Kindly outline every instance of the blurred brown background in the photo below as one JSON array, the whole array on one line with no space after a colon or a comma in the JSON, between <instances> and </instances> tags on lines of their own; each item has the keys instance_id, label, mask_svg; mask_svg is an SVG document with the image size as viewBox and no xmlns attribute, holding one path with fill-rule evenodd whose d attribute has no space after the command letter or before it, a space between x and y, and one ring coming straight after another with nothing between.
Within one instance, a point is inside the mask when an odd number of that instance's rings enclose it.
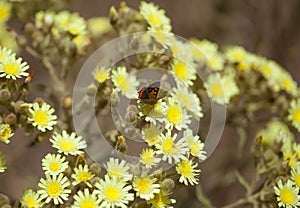
<instances>
[{"instance_id":1,"label":"blurred brown background","mask_svg":"<svg viewBox=\"0 0 300 208\"><path fill-rule=\"evenodd\" d=\"M171 18L174 33L185 38L193 37L204 38L217 42L221 46L232 44L242 45L248 50L275 60L289 71L299 83L300 79L299 69L300 65L300 0L190 0L186 1L180 0L156 0L155 3L165 10L167 15ZM230 175L232 170L243 167L243 172L248 180L253 169L244 168L249 164L241 164L241 161L248 161L251 167L250 149L245 151L245 156L243 160L238 159L236 150L238 139L235 132L231 128L226 128L222 139L213 155L204 162L202 166L201 183L205 192L213 203L217 207L236 200L245 193ZM42 144L33 148L26 148L27 140L21 136L17 141L13 139L9 146L0 145L0 150L9 155L9 167L16 167L0 175L0 192L4 192L14 199L20 198L25 188L33 188L37 182L37 178L42 176L40 160L49 148L49 143ZM115 0L75 0L70 8L71 11L79 12L83 17L88 18L96 16L108 16L109 8L113 5L117 7L121 1ZM200 207L195 196L195 189L191 188L186 192L186 187L182 186L176 190L177 205L174 207ZM140 1L126 1L130 7L138 8ZM253 138L254 134L253 129L248 129L249 139ZM21 130L17 134L22 135Z\"/></svg>"}]
</instances>

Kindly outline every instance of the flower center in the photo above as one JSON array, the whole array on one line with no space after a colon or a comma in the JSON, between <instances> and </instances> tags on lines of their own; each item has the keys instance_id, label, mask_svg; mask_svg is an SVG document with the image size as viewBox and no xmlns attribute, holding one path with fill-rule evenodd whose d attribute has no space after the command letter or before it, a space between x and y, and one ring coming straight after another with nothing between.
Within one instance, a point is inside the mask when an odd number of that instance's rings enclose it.
<instances>
[{"instance_id":1,"label":"flower center","mask_svg":"<svg viewBox=\"0 0 300 208\"><path fill-rule=\"evenodd\" d=\"M296 178L294 179L297 186L300 187L300 174L298 174L294 177Z\"/></svg>"},{"instance_id":2,"label":"flower center","mask_svg":"<svg viewBox=\"0 0 300 208\"><path fill-rule=\"evenodd\" d=\"M184 63L180 62L178 63L177 64L173 66L173 69L176 75L181 79L186 79L188 75L188 69L186 65Z\"/></svg>"},{"instance_id":3,"label":"flower center","mask_svg":"<svg viewBox=\"0 0 300 208\"><path fill-rule=\"evenodd\" d=\"M63 151L68 152L74 151L76 148L75 144L69 139L62 139L59 144L59 145Z\"/></svg>"},{"instance_id":4,"label":"flower center","mask_svg":"<svg viewBox=\"0 0 300 208\"><path fill-rule=\"evenodd\" d=\"M8 10L5 8L0 8L0 20L6 19L8 16Z\"/></svg>"},{"instance_id":5,"label":"flower center","mask_svg":"<svg viewBox=\"0 0 300 208\"><path fill-rule=\"evenodd\" d=\"M6 74L15 75L16 75L20 72L20 68L14 63L7 63L3 65L3 69Z\"/></svg>"},{"instance_id":6,"label":"flower center","mask_svg":"<svg viewBox=\"0 0 300 208\"><path fill-rule=\"evenodd\" d=\"M41 110L37 110L34 114L33 116L33 120L39 125L41 126L45 126L47 125L49 121L49 116L48 118L47 112Z\"/></svg>"},{"instance_id":7,"label":"flower center","mask_svg":"<svg viewBox=\"0 0 300 208\"><path fill-rule=\"evenodd\" d=\"M179 171L181 174L182 175L186 177L191 177L193 172L193 170L191 166L187 162L183 161L179 166Z\"/></svg>"},{"instance_id":8,"label":"flower center","mask_svg":"<svg viewBox=\"0 0 300 208\"><path fill-rule=\"evenodd\" d=\"M293 113L293 117L296 122L300 122L300 108L296 109L295 109Z\"/></svg>"},{"instance_id":9,"label":"flower center","mask_svg":"<svg viewBox=\"0 0 300 208\"><path fill-rule=\"evenodd\" d=\"M153 160L154 158L152 154L146 154L142 155L142 158L144 162L145 163L149 165L153 163Z\"/></svg>"},{"instance_id":10,"label":"flower center","mask_svg":"<svg viewBox=\"0 0 300 208\"><path fill-rule=\"evenodd\" d=\"M80 208L96 208L97 206L94 200L90 199L84 199L80 205Z\"/></svg>"},{"instance_id":11,"label":"flower center","mask_svg":"<svg viewBox=\"0 0 300 208\"><path fill-rule=\"evenodd\" d=\"M217 82L219 83L213 83L211 86L211 91L214 97L220 97L224 96L224 93L221 83Z\"/></svg>"},{"instance_id":12,"label":"flower center","mask_svg":"<svg viewBox=\"0 0 300 208\"><path fill-rule=\"evenodd\" d=\"M58 164L55 160L55 162L52 162L49 167L51 167L49 168L53 171L57 171L58 170L60 166L59 167L59 162Z\"/></svg>"},{"instance_id":13,"label":"flower center","mask_svg":"<svg viewBox=\"0 0 300 208\"><path fill-rule=\"evenodd\" d=\"M287 188L283 188L280 193L280 198L283 203L287 205L290 205L294 203L296 199L296 197L294 193L289 189Z\"/></svg>"},{"instance_id":14,"label":"flower center","mask_svg":"<svg viewBox=\"0 0 300 208\"><path fill-rule=\"evenodd\" d=\"M263 67L263 71L266 75L270 75L271 74L271 70L269 66L265 66Z\"/></svg>"},{"instance_id":15,"label":"flower center","mask_svg":"<svg viewBox=\"0 0 300 208\"><path fill-rule=\"evenodd\" d=\"M120 201L122 197L121 196L120 191L117 187L109 186L111 187L107 187L104 192L104 194L108 200L113 201L111 202L116 202Z\"/></svg>"},{"instance_id":16,"label":"flower center","mask_svg":"<svg viewBox=\"0 0 300 208\"><path fill-rule=\"evenodd\" d=\"M160 27L162 24L161 20L155 15L154 14L150 14L149 17L149 22L150 22L157 26L158 27Z\"/></svg>"},{"instance_id":17,"label":"flower center","mask_svg":"<svg viewBox=\"0 0 300 208\"><path fill-rule=\"evenodd\" d=\"M52 183L48 184L47 191L48 195L53 198L57 197L61 194L63 189L62 188L61 184L57 182L50 182Z\"/></svg>"},{"instance_id":18,"label":"flower center","mask_svg":"<svg viewBox=\"0 0 300 208\"><path fill-rule=\"evenodd\" d=\"M124 76L118 76L116 80L122 91L126 92L129 91L130 88L129 85Z\"/></svg>"},{"instance_id":19,"label":"flower center","mask_svg":"<svg viewBox=\"0 0 300 208\"><path fill-rule=\"evenodd\" d=\"M150 184L148 180L146 179L140 179L137 183L136 185L138 190L143 193L147 192L149 190L149 186Z\"/></svg>"},{"instance_id":20,"label":"flower center","mask_svg":"<svg viewBox=\"0 0 300 208\"><path fill-rule=\"evenodd\" d=\"M180 107L177 105L172 105L174 106L170 106L167 111L167 118L171 123L176 124L180 124L182 121L182 113Z\"/></svg>"},{"instance_id":21,"label":"flower center","mask_svg":"<svg viewBox=\"0 0 300 208\"><path fill-rule=\"evenodd\" d=\"M78 175L78 179L83 182L87 182L85 181L89 180L90 176L90 174L86 172L82 172Z\"/></svg>"},{"instance_id":22,"label":"flower center","mask_svg":"<svg viewBox=\"0 0 300 208\"><path fill-rule=\"evenodd\" d=\"M36 207L37 205L36 200L32 197L31 197L26 200L28 208L29 207Z\"/></svg>"},{"instance_id":23,"label":"flower center","mask_svg":"<svg viewBox=\"0 0 300 208\"><path fill-rule=\"evenodd\" d=\"M174 145L174 143L172 139L170 138L168 138L163 144L162 148L164 152L168 155L174 155L177 151L177 149Z\"/></svg>"}]
</instances>

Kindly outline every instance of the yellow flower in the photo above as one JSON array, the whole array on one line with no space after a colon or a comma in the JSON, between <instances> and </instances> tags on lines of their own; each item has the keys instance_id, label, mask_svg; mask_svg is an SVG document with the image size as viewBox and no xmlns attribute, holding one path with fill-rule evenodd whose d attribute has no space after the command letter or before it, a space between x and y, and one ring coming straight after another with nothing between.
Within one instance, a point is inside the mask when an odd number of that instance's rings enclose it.
<instances>
[{"instance_id":1,"label":"yellow flower","mask_svg":"<svg viewBox=\"0 0 300 208\"><path fill-rule=\"evenodd\" d=\"M1 141L7 144L10 143L9 137L10 139L14 134L11 129L9 125L7 124L0 124L0 141Z\"/></svg>"},{"instance_id":2,"label":"yellow flower","mask_svg":"<svg viewBox=\"0 0 300 208\"><path fill-rule=\"evenodd\" d=\"M142 163L148 168L150 168L160 162L161 159L154 156L156 153L153 149L149 149L150 148L146 149L143 149L142 153L140 154L141 160Z\"/></svg>"},{"instance_id":3,"label":"yellow flower","mask_svg":"<svg viewBox=\"0 0 300 208\"><path fill-rule=\"evenodd\" d=\"M136 192L139 197L146 200L150 200L150 199L154 198L154 194L156 194L160 192L160 185L155 183L157 179L155 178L147 177L143 177L139 178L135 177L133 180L133 188Z\"/></svg>"},{"instance_id":4,"label":"yellow flower","mask_svg":"<svg viewBox=\"0 0 300 208\"><path fill-rule=\"evenodd\" d=\"M193 67L192 65L188 65L188 64L181 61L175 60L172 65L172 71L171 71L174 76L176 82L180 85L184 85L188 86L189 85L193 85L193 80L197 79L196 78L196 71Z\"/></svg>"},{"instance_id":5,"label":"yellow flower","mask_svg":"<svg viewBox=\"0 0 300 208\"><path fill-rule=\"evenodd\" d=\"M192 185L198 184L198 179L197 177L201 171L199 169L195 169L197 168L197 163L194 163L190 160L186 159L181 161L176 165L176 169L177 173L181 175L179 181L181 183L185 183L183 184L188 185L189 182Z\"/></svg>"},{"instance_id":6,"label":"yellow flower","mask_svg":"<svg viewBox=\"0 0 300 208\"><path fill-rule=\"evenodd\" d=\"M99 83L103 83L104 82L108 79L110 79L110 70L112 69L107 69L104 67L99 67L99 65L93 73L94 79L98 81Z\"/></svg>"},{"instance_id":7,"label":"yellow flower","mask_svg":"<svg viewBox=\"0 0 300 208\"><path fill-rule=\"evenodd\" d=\"M78 191L74 197L74 205L71 207L76 208L98 208L100 205L101 200L97 198L96 191L93 191L91 194L87 188L82 191Z\"/></svg>"},{"instance_id":8,"label":"yellow flower","mask_svg":"<svg viewBox=\"0 0 300 208\"><path fill-rule=\"evenodd\" d=\"M20 201L23 207L34 208L41 208L42 206L41 200L38 193L34 192L34 191L30 189L26 191L25 192L22 197Z\"/></svg>"},{"instance_id":9,"label":"yellow flower","mask_svg":"<svg viewBox=\"0 0 300 208\"><path fill-rule=\"evenodd\" d=\"M149 3L142 1L140 7L140 12L144 19L146 20L150 27L149 30L165 32L169 32L171 31L171 27L170 20L165 14L165 11L160 9L155 5L153 3Z\"/></svg>"},{"instance_id":10,"label":"yellow flower","mask_svg":"<svg viewBox=\"0 0 300 208\"><path fill-rule=\"evenodd\" d=\"M290 104L289 111L288 119L289 119L294 127L299 131L300 131L300 99L296 99L298 100L292 100Z\"/></svg>"},{"instance_id":11,"label":"yellow flower","mask_svg":"<svg viewBox=\"0 0 300 208\"><path fill-rule=\"evenodd\" d=\"M56 132L55 132L50 141L51 142L53 147L57 149L59 153L63 153L66 155L70 154L71 155L79 155L83 153L84 152L80 149L83 149L87 147L86 141L80 136L76 136L76 133L72 132L71 134L68 134L65 130L60 134Z\"/></svg>"},{"instance_id":12,"label":"yellow flower","mask_svg":"<svg viewBox=\"0 0 300 208\"><path fill-rule=\"evenodd\" d=\"M85 164L84 166L80 164L79 166L74 168L74 174L72 174L72 178L76 180L71 184L74 186L80 183L84 183L88 185L90 187L92 186L89 182L94 176L89 169L88 165Z\"/></svg>"},{"instance_id":13,"label":"yellow flower","mask_svg":"<svg viewBox=\"0 0 300 208\"><path fill-rule=\"evenodd\" d=\"M0 63L0 77L4 77L8 79L11 79L16 80L16 78L19 78L28 76L29 74L30 73L26 72L29 67L27 63L23 61L22 62L22 58L17 58L14 56L10 56L5 58Z\"/></svg>"},{"instance_id":14,"label":"yellow flower","mask_svg":"<svg viewBox=\"0 0 300 208\"><path fill-rule=\"evenodd\" d=\"M11 7L12 7L11 3L2 0L1 2L0 0L0 23L6 22L10 17L11 13Z\"/></svg>"},{"instance_id":15,"label":"yellow flower","mask_svg":"<svg viewBox=\"0 0 300 208\"><path fill-rule=\"evenodd\" d=\"M100 207L106 208L123 207L128 207L125 205L128 205L129 201L133 201L134 199L134 194L128 192L133 188L129 185L125 185L127 184L122 180L116 177L112 177L112 178L107 175L105 175L104 180L102 179L98 182L95 185L97 189L96 191L100 200L102 201Z\"/></svg>"},{"instance_id":16,"label":"yellow flower","mask_svg":"<svg viewBox=\"0 0 300 208\"><path fill-rule=\"evenodd\" d=\"M139 84L135 76L131 75L128 74L125 67L117 67L117 69L112 71L112 81L116 88L116 90L120 92L128 98L131 99L137 97L137 89L136 89Z\"/></svg>"},{"instance_id":17,"label":"yellow flower","mask_svg":"<svg viewBox=\"0 0 300 208\"><path fill-rule=\"evenodd\" d=\"M174 127L178 130L185 129L189 126L186 125L188 124L192 121L190 121L190 117L182 107L180 103L178 102L176 98L172 97L171 96L168 100L166 112L166 129L171 129Z\"/></svg>"},{"instance_id":18,"label":"yellow flower","mask_svg":"<svg viewBox=\"0 0 300 208\"><path fill-rule=\"evenodd\" d=\"M46 180L42 178L39 183L38 185L41 189L37 191L40 195L40 197L43 201L45 198L45 203L49 203L49 202L53 201L55 205L62 204L69 199L68 198L68 197L71 192L71 190L67 188L71 185L67 177L62 174L58 174L60 175L56 175L52 176L46 175Z\"/></svg>"},{"instance_id":19,"label":"yellow flower","mask_svg":"<svg viewBox=\"0 0 300 208\"><path fill-rule=\"evenodd\" d=\"M37 127L37 129L43 132L44 132L47 130L52 130L54 125L57 123L56 118L57 120L57 116L53 114L55 110L49 104L45 103L43 103L41 107L40 107L38 103L34 103L31 108L29 110L30 115L27 120L31 122L33 126Z\"/></svg>"},{"instance_id":20,"label":"yellow flower","mask_svg":"<svg viewBox=\"0 0 300 208\"><path fill-rule=\"evenodd\" d=\"M288 180L284 185L280 179L277 184L278 185L274 187L275 194L277 195L278 206L280 207L295 208L300 206L300 199L298 194L299 192L299 188L294 186L296 185L290 180Z\"/></svg>"}]
</instances>

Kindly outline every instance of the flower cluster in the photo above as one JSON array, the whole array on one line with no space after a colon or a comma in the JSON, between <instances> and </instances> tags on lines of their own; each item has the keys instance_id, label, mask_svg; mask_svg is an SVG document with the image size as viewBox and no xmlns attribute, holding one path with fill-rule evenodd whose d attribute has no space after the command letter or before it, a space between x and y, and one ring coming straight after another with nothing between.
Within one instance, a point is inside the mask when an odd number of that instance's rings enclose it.
<instances>
[{"instance_id":1,"label":"flower cluster","mask_svg":"<svg viewBox=\"0 0 300 208\"><path fill-rule=\"evenodd\" d=\"M266 127L258 130L252 149L256 169L254 182L250 184L236 171L237 180L244 186L247 191L245 199L237 201L239 205L270 207L274 206L291 208L300 206L300 146L293 132L300 131L300 98L298 85L284 68L274 61L253 53L240 46L229 46L222 48L217 44L206 39L179 40L172 31L171 21L164 10L153 4L142 1L137 11L122 2L119 11L112 7L109 14L109 20L105 18L94 18L87 21L77 13L73 13L66 10L37 11L24 26L25 35L15 35L19 45L30 55L40 61L53 82L52 89L47 85L31 85L34 77L28 64L14 52L16 48L8 36L13 36L4 28L13 11L19 11L12 1L2 0L0 6L0 145L9 145L16 131L22 128L28 137L33 138L29 146L34 146L43 141L49 141L55 150L44 154L40 166L44 173L36 188L25 190L20 202L22 207L36 208L43 207L103 208L128 207L142 207L165 208L172 207L177 202L172 196L175 186L193 186L198 184L201 171L201 162L207 158L206 146L203 141L206 135L198 130L201 121L210 117L208 102L228 108L228 124L236 127L241 138L238 148L242 153L245 142L245 129L252 124L262 121L266 123ZM68 86L70 73L78 59L88 53L88 47L95 42L100 45L114 28L113 34L121 35L134 32L147 31L140 36L134 36L130 42L130 49L147 46L155 53L142 53L122 59L113 67L104 66L100 58L92 74L94 81L88 88L79 109L72 110L73 101ZM114 156L107 157L103 167L86 154L86 148L93 144L89 137L90 118L82 123L87 134L80 136L74 130L72 113L78 113L89 104L91 98L95 99L95 115L115 119L116 129L106 127L104 135L114 149ZM139 151L139 159L133 162L126 159L130 139L139 141L142 147ZM0 150L0 173L5 172L10 161ZM30 101L33 88L42 91L49 103L40 98ZM161 75L154 80L142 76L145 68L155 71ZM199 200L209 204L201 193L197 193ZM19 5L25 5L26 1L18 1ZM128 101L128 106L122 106L124 100ZM119 112L120 108L124 109L124 115Z\"/></svg>"}]
</instances>

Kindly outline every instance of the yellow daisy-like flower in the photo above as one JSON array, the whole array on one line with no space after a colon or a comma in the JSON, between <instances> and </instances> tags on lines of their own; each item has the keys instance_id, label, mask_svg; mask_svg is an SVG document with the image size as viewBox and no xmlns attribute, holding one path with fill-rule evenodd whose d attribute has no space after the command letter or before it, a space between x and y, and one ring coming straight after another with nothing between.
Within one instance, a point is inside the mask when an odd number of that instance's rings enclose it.
<instances>
[{"instance_id":1,"label":"yellow daisy-like flower","mask_svg":"<svg viewBox=\"0 0 300 208\"><path fill-rule=\"evenodd\" d=\"M2 173L7 169L5 156L4 155L1 151L0 154L0 173Z\"/></svg>"},{"instance_id":2,"label":"yellow daisy-like flower","mask_svg":"<svg viewBox=\"0 0 300 208\"><path fill-rule=\"evenodd\" d=\"M55 17L54 22L56 27L62 32L66 31L73 35L78 35L85 34L87 30L87 26L84 19L81 17L80 17L78 13L71 13L68 11L62 11L55 15Z\"/></svg>"},{"instance_id":3,"label":"yellow daisy-like flower","mask_svg":"<svg viewBox=\"0 0 300 208\"><path fill-rule=\"evenodd\" d=\"M298 188L300 188L300 165L298 162L296 166L295 164L294 168L293 166L291 170L292 180L294 181Z\"/></svg>"},{"instance_id":4,"label":"yellow daisy-like flower","mask_svg":"<svg viewBox=\"0 0 300 208\"><path fill-rule=\"evenodd\" d=\"M0 62L0 77L4 77L8 79L12 79L15 80L18 78L25 77L29 75L29 74L30 73L26 72L29 68L28 64L24 61L22 61L22 58L17 58L14 56L10 56L5 58Z\"/></svg>"},{"instance_id":5,"label":"yellow daisy-like flower","mask_svg":"<svg viewBox=\"0 0 300 208\"><path fill-rule=\"evenodd\" d=\"M296 99L298 100L292 100L290 104L289 111L288 119L289 119L294 127L300 132L300 99Z\"/></svg>"},{"instance_id":6,"label":"yellow daisy-like flower","mask_svg":"<svg viewBox=\"0 0 300 208\"><path fill-rule=\"evenodd\" d=\"M169 193L167 193L160 191L160 193L156 194L155 194L154 198L146 202L149 204L151 204L153 208L173 208L172 204L175 204L176 202L176 200L174 199L170 199L169 197Z\"/></svg>"},{"instance_id":7,"label":"yellow daisy-like flower","mask_svg":"<svg viewBox=\"0 0 300 208\"><path fill-rule=\"evenodd\" d=\"M26 191L25 192L20 200L20 201L22 205L22 207L33 208L41 208L42 206L41 200L39 194L30 189Z\"/></svg>"},{"instance_id":8,"label":"yellow daisy-like flower","mask_svg":"<svg viewBox=\"0 0 300 208\"><path fill-rule=\"evenodd\" d=\"M104 82L108 79L110 79L110 70L112 69L107 69L104 67L97 67L95 71L93 73L94 79L98 81L99 83L103 83Z\"/></svg>"},{"instance_id":9,"label":"yellow daisy-like flower","mask_svg":"<svg viewBox=\"0 0 300 208\"><path fill-rule=\"evenodd\" d=\"M102 179L98 182L95 185L97 189L96 192L97 193L99 198L102 202L99 207L102 208L110 208L119 207L126 208L129 202L134 200L134 194L128 192L132 189L131 185L127 185L124 181L119 179L116 177L112 177L112 178L107 175L106 174L104 180Z\"/></svg>"},{"instance_id":10,"label":"yellow daisy-like flower","mask_svg":"<svg viewBox=\"0 0 300 208\"><path fill-rule=\"evenodd\" d=\"M146 148L147 149L143 149L142 153L140 155L141 161L146 167L147 168L152 168L150 167L154 166L159 163L161 159L160 158L156 158L155 156L156 152L152 149Z\"/></svg>"},{"instance_id":11,"label":"yellow daisy-like flower","mask_svg":"<svg viewBox=\"0 0 300 208\"><path fill-rule=\"evenodd\" d=\"M116 158L110 158L108 162L104 165L106 169L107 173L110 177L115 177L122 180L127 181L132 179L132 174L129 173L129 167L124 160L120 160Z\"/></svg>"},{"instance_id":12,"label":"yellow daisy-like flower","mask_svg":"<svg viewBox=\"0 0 300 208\"><path fill-rule=\"evenodd\" d=\"M166 129L171 129L174 127L178 130L184 129L188 128L188 124L192 121L190 121L190 117L182 107L178 100L177 99L173 97L169 97L168 100L166 112L166 119L165 117L166 123Z\"/></svg>"},{"instance_id":13,"label":"yellow daisy-like flower","mask_svg":"<svg viewBox=\"0 0 300 208\"><path fill-rule=\"evenodd\" d=\"M84 152L80 149L83 149L87 147L86 141L80 136L76 136L76 133L72 132L71 134L68 134L65 130L60 134L56 132L55 132L50 141L51 142L53 147L57 149L59 153L63 153L66 155L70 154L71 155L79 155L83 153Z\"/></svg>"},{"instance_id":14,"label":"yellow daisy-like flower","mask_svg":"<svg viewBox=\"0 0 300 208\"><path fill-rule=\"evenodd\" d=\"M195 48L194 46L192 52L195 59L195 60L199 61L203 61L206 62L207 60L206 54L214 54L218 52L218 46L217 44L205 39L201 40L195 38L191 38L190 40L192 44L196 46Z\"/></svg>"},{"instance_id":15,"label":"yellow daisy-like flower","mask_svg":"<svg viewBox=\"0 0 300 208\"><path fill-rule=\"evenodd\" d=\"M38 185L40 188L40 190L38 190L38 194L40 194L40 198L45 201L46 205L47 204L52 201L53 201L55 205L61 204L65 204L63 202L68 200L68 197L71 192L71 190L67 188L71 185L67 177L62 174L58 174L60 175L49 176L51 175L46 175L46 179L42 178L41 179Z\"/></svg>"},{"instance_id":16,"label":"yellow daisy-like flower","mask_svg":"<svg viewBox=\"0 0 300 208\"><path fill-rule=\"evenodd\" d=\"M228 104L231 98L239 93L239 88L238 88L233 76L228 75L222 76L224 77L219 77L218 74L210 74L208 78L204 85L205 85L208 95L212 100L221 105Z\"/></svg>"},{"instance_id":17,"label":"yellow daisy-like flower","mask_svg":"<svg viewBox=\"0 0 300 208\"><path fill-rule=\"evenodd\" d=\"M10 3L6 1L1 1L0 4L0 23L6 22L10 17L11 13L11 7L12 7L11 3Z\"/></svg>"},{"instance_id":18,"label":"yellow daisy-like flower","mask_svg":"<svg viewBox=\"0 0 300 208\"><path fill-rule=\"evenodd\" d=\"M224 69L225 60L223 56L219 53L212 53L214 54L205 53L206 57L206 64L209 68L213 70L220 71Z\"/></svg>"},{"instance_id":19,"label":"yellow daisy-like flower","mask_svg":"<svg viewBox=\"0 0 300 208\"><path fill-rule=\"evenodd\" d=\"M159 142L156 146L157 150L157 154L161 154L163 155L162 158L163 161L167 161L171 165L173 160L177 163L181 160L185 159L185 154L188 150L187 145L184 139L180 139L179 141L175 142L177 135L178 134L171 135L171 131L169 131L165 134L161 134L159 137Z\"/></svg>"},{"instance_id":20,"label":"yellow daisy-like flower","mask_svg":"<svg viewBox=\"0 0 300 208\"><path fill-rule=\"evenodd\" d=\"M274 61L266 59L261 59L261 61L259 65L258 70L268 82L271 87L272 87L274 91L278 91L280 89L280 85L278 82L280 76L282 76L282 74L283 70L281 66Z\"/></svg>"},{"instance_id":21,"label":"yellow daisy-like flower","mask_svg":"<svg viewBox=\"0 0 300 208\"><path fill-rule=\"evenodd\" d=\"M183 183L187 186L189 182L192 185L198 184L198 179L197 177L201 171L198 169L196 169L198 165L196 164L198 163L193 163L193 161L186 159L187 160L183 160L177 164L176 165L176 169L177 173L181 175L178 182Z\"/></svg>"},{"instance_id":22,"label":"yellow daisy-like flower","mask_svg":"<svg viewBox=\"0 0 300 208\"><path fill-rule=\"evenodd\" d=\"M292 77L288 72L283 69L282 68L280 75L281 76L277 76L277 81L281 89L294 96L297 96L298 94L298 89L297 82L294 81Z\"/></svg>"},{"instance_id":23,"label":"yellow daisy-like flower","mask_svg":"<svg viewBox=\"0 0 300 208\"><path fill-rule=\"evenodd\" d=\"M59 154L54 154L48 153L42 160L42 167L45 172L46 175L56 175L60 173L63 173L68 167L68 162L65 157Z\"/></svg>"},{"instance_id":24,"label":"yellow daisy-like flower","mask_svg":"<svg viewBox=\"0 0 300 208\"><path fill-rule=\"evenodd\" d=\"M238 65L236 67L241 70L250 70L252 65L252 57L249 52L244 49L243 47L239 46L229 46L225 51L225 55L229 63L236 64Z\"/></svg>"},{"instance_id":25,"label":"yellow daisy-like flower","mask_svg":"<svg viewBox=\"0 0 300 208\"><path fill-rule=\"evenodd\" d=\"M1 141L7 144L10 143L9 137L10 139L14 134L11 129L11 127L7 124L0 124L0 141Z\"/></svg>"},{"instance_id":26,"label":"yellow daisy-like flower","mask_svg":"<svg viewBox=\"0 0 300 208\"><path fill-rule=\"evenodd\" d=\"M57 121L56 122L57 116L52 114L56 111L48 104L47 103L43 103L41 107L40 107L38 103L33 103L32 108L29 109L30 116L28 117L28 121L30 121L31 122L33 126L37 127L37 129L43 132L44 132L47 130L52 130L54 125L56 125Z\"/></svg>"},{"instance_id":27,"label":"yellow daisy-like flower","mask_svg":"<svg viewBox=\"0 0 300 208\"><path fill-rule=\"evenodd\" d=\"M139 178L135 177L132 184L133 185L133 189L136 191L137 196L138 196L142 199L149 200L153 198L154 198L154 194L156 194L160 192L160 185L155 183L158 180L155 178L147 177L143 177Z\"/></svg>"},{"instance_id":28,"label":"yellow daisy-like flower","mask_svg":"<svg viewBox=\"0 0 300 208\"><path fill-rule=\"evenodd\" d=\"M74 42L80 54L81 52L81 50L88 46L91 42L91 38L86 32L85 34L81 34L76 36L72 39L72 42Z\"/></svg>"},{"instance_id":29,"label":"yellow daisy-like flower","mask_svg":"<svg viewBox=\"0 0 300 208\"><path fill-rule=\"evenodd\" d=\"M288 180L284 185L280 179L277 184L278 185L274 187L275 194L277 195L278 206L280 207L291 208L295 208L300 206L300 203L299 188L294 186L296 185L290 180Z\"/></svg>"},{"instance_id":30,"label":"yellow daisy-like flower","mask_svg":"<svg viewBox=\"0 0 300 208\"><path fill-rule=\"evenodd\" d=\"M79 166L74 168L74 173L72 174L72 178L75 180L72 183L73 186L75 186L80 183L84 183L86 184L90 187L92 187L92 186L89 182L94 176L89 169L88 165L85 164L84 166L80 164Z\"/></svg>"},{"instance_id":31,"label":"yellow daisy-like flower","mask_svg":"<svg viewBox=\"0 0 300 208\"><path fill-rule=\"evenodd\" d=\"M273 145L275 141L276 142L281 142L285 143L288 141L292 141L294 138L294 136L292 132L291 132L286 124L280 121L275 121L277 120L273 121L272 121L267 124L267 128L262 130L258 133L256 139L258 136L262 136L262 140L261 142L264 146L268 147Z\"/></svg>"},{"instance_id":32,"label":"yellow daisy-like flower","mask_svg":"<svg viewBox=\"0 0 300 208\"><path fill-rule=\"evenodd\" d=\"M163 32L169 32L171 31L171 27L170 20L165 14L165 11L160 9L155 5L153 3L149 3L142 1L140 7L140 12L143 17L144 18L145 18L150 27L149 30L155 30Z\"/></svg>"},{"instance_id":33,"label":"yellow daisy-like flower","mask_svg":"<svg viewBox=\"0 0 300 208\"><path fill-rule=\"evenodd\" d=\"M181 105L188 110L188 112L195 116L198 119L203 117L202 108L200 104L200 101L198 96L192 92L187 89L189 88L183 87L179 88L175 88L171 94L172 96L177 98Z\"/></svg>"},{"instance_id":34,"label":"yellow daisy-like flower","mask_svg":"<svg viewBox=\"0 0 300 208\"><path fill-rule=\"evenodd\" d=\"M204 149L204 143L202 143L198 135L195 135L194 137L192 130L188 129L186 130L185 130L183 134L184 134L183 138L185 139L187 143L190 150L191 155L200 159L201 160L205 160L206 158L206 151Z\"/></svg>"},{"instance_id":35,"label":"yellow daisy-like flower","mask_svg":"<svg viewBox=\"0 0 300 208\"><path fill-rule=\"evenodd\" d=\"M128 98L130 99L135 98L138 96L136 87L137 88L139 84L139 83L135 76L131 75L128 74L125 67L117 67L117 69L112 71L112 81L118 92L120 92Z\"/></svg>"},{"instance_id":36,"label":"yellow daisy-like flower","mask_svg":"<svg viewBox=\"0 0 300 208\"><path fill-rule=\"evenodd\" d=\"M176 83L181 86L182 85L187 85L185 86L191 85L189 86L193 85L193 80L197 79L196 78L196 71L193 67L192 65L187 65L189 64L176 60L175 60L172 65L171 71L174 76Z\"/></svg>"},{"instance_id":37,"label":"yellow daisy-like flower","mask_svg":"<svg viewBox=\"0 0 300 208\"><path fill-rule=\"evenodd\" d=\"M94 192L90 193L89 189L87 189L87 188L82 191L78 191L74 197L74 206L73 204L72 208L97 208L100 206L101 200L97 198L96 191L92 191Z\"/></svg>"}]
</instances>

